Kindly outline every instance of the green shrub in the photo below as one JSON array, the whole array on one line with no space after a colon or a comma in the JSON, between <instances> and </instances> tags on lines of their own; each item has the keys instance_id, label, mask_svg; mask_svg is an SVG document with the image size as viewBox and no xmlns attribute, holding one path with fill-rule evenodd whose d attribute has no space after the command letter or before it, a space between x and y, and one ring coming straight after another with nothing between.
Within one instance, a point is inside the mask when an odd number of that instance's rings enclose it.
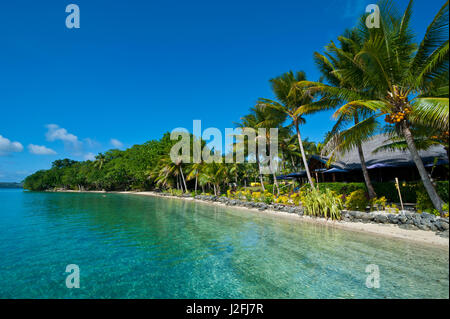
<instances>
[{"instance_id":1,"label":"green shrub","mask_svg":"<svg viewBox=\"0 0 450 319\"><path fill-rule=\"evenodd\" d=\"M375 198L370 201L371 210L375 209L378 210L383 210L385 209L387 200L385 200L387 199L383 196L379 198Z\"/></svg>"},{"instance_id":2,"label":"green shrub","mask_svg":"<svg viewBox=\"0 0 450 319\"><path fill-rule=\"evenodd\" d=\"M375 191L379 197L383 196L390 202L400 202L397 189L394 182L385 182L381 183L372 183ZM400 189L402 197L403 202L413 203L416 202L416 194L417 182L413 182L411 183L400 183Z\"/></svg>"},{"instance_id":3,"label":"green shrub","mask_svg":"<svg viewBox=\"0 0 450 319\"><path fill-rule=\"evenodd\" d=\"M444 212L444 217L449 217L449 203L445 203L444 205L443 203L442 209ZM441 215L440 214L435 208L433 211L433 214L437 215Z\"/></svg>"},{"instance_id":4,"label":"green shrub","mask_svg":"<svg viewBox=\"0 0 450 319\"><path fill-rule=\"evenodd\" d=\"M448 199L449 197L449 182L447 181L438 181L436 184L436 189L438 194L444 201Z\"/></svg>"},{"instance_id":5,"label":"green shrub","mask_svg":"<svg viewBox=\"0 0 450 319\"><path fill-rule=\"evenodd\" d=\"M274 185L270 184L269 185L265 185L265 190L273 194L274 192Z\"/></svg>"},{"instance_id":6,"label":"green shrub","mask_svg":"<svg viewBox=\"0 0 450 319\"><path fill-rule=\"evenodd\" d=\"M334 183L321 183L317 184L320 192L325 192L327 188L328 189L336 193L336 194L343 195L347 196L354 191L359 190L367 191L365 190L367 190L365 184L366 183L348 183L336 182ZM311 188L309 184L307 184L302 187L302 189L306 190Z\"/></svg>"},{"instance_id":7,"label":"green shrub","mask_svg":"<svg viewBox=\"0 0 450 319\"><path fill-rule=\"evenodd\" d=\"M130 190L135 191L142 191L143 188L141 184L133 184L130 186Z\"/></svg>"},{"instance_id":8,"label":"green shrub","mask_svg":"<svg viewBox=\"0 0 450 319\"><path fill-rule=\"evenodd\" d=\"M259 186L252 187L250 186L246 186L248 187L244 187L240 188L240 190L244 191L248 190L247 191L257 192L255 191L260 191L263 189Z\"/></svg>"},{"instance_id":9,"label":"green shrub","mask_svg":"<svg viewBox=\"0 0 450 319\"><path fill-rule=\"evenodd\" d=\"M435 209L433 204L426 190L422 184L418 184L416 188L416 204L417 202L416 208L419 212L426 211L431 212L439 216L439 212ZM441 182L436 182L436 190L438 194L444 201L448 199L449 193L449 186L448 182L445 181Z\"/></svg>"},{"instance_id":10,"label":"green shrub","mask_svg":"<svg viewBox=\"0 0 450 319\"><path fill-rule=\"evenodd\" d=\"M426 188L418 188L416 191L417 203L416 207L417 211L421 212L427 210L425 211L430 211L434 209L434 206L428 194L425 189Z\"/></svg>"},{"instance_id":11,"label":"green shrub","mask_svg":"<svg viewBox=\"0 0 450 319\"><path fill-rule=\"evenodd\" d=\"M357 190L353 192L346 198L346 200L345 204L347 209L365 211L366 207L369 203L369 199L366 192L362 190Z\"/></svg>"},{"instance_id":12,"label":"green shrub","mask_svg":"<svg viewBox=\"0 0 450 319\"><path fill-rule=\"evenodd\" d=\"M341 197L334 192L328 189L323 192L319 192L318 190L314 189L309 189L301 193L301 199L302 203L305 210L304 211L305 215L317 216L334 219L341 219L340 211L343 207Z\"/></svg>"},{"instance_id":13,"label":"green shrub","mask_svg":"<svg viewBox=\"0 0 450 319\"><path fill-rule=\"evenodd\" d=\"M171 189L173 188L169 189L166 191L164 191L164 193L168 193L173 196L179 196L183 195L183 191L178 189Z\"/></svg>"},{"instance_id":14,"label":"green shrub","mask_svg":"<svg viewBox=\"0 0 450 319\"><path fill-rule=\"evenodd\" d=\"M398 214L400 210L399 209L396 204L390 204L392 205L387 205L385 206L385 210L389 212L388 213Z\"/></svg>"},{"instance_id":15,"label":"green shrub","mask_svg":"<svg viewBox=\"0 0 450 319\"><path fill-rule=\"evenodd\" d=\"M273 195L269 193L268 195L267 193L262 196L262 201L267 204L272 204L273 200Z\"/></svg>"},{"instance_id":16,"label":"green shrub","mask_svg":"<svg viewBox=\"0 0 450 319\"><path fill-rule=\"evenodd\" d=\"M330 189L340 195L348 196L352 192L358 190L368 191L364 183L349 183L337 182L335 183L319 183L318 186L320 192L324 192L326 189ZM394 182L374 182L373 185L374 189L377 194L378 198L385 197L388 202L394 202L398 203L400 202L397 189ZM399 184L403 202L408 203L417 203L417 189L423 189L423 185L421 181L417 181L415 182L406 182ZM438 181L436 184L436 189L440 197L443 199L449 198L449 181ZM303 190L310 189L310 185L308 184L302 187Z\"/></svg>"}]
</instances>

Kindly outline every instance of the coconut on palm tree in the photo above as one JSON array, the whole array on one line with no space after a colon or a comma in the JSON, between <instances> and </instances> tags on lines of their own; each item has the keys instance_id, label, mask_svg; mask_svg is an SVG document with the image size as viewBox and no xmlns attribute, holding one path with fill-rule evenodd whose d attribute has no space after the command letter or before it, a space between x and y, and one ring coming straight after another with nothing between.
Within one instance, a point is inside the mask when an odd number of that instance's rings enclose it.
<instances>
[{"instance_id":1,"label":"coconut on palm tree","mask_svg":"<svg viewBox=\"0 0 450 319\"><path fill-rule=\"evenodd\" d=\"M354 90L344 87L336 87L318 83L300 83L300 87L310 87L348 102L337 111L338 114L348 114L361 107L376 112L376 116L385 116L385 120L388 124L393 126L398 135L403 137L412 156L426 190L435 208L442 214L443 200L439 197L419 155L413 133L414 124L422 124L437 129L448 130L449 101L448 96L448 50L449 46L448 33L449 18L448 13L448 0L441 8L427 29L424 37L419 45L414 44L410 24L413 0L408 5L403 15L399 15L394 11L391 1L381 1L380 6L380 28L369 29L365 27L365 16L361 20L361 25L357 30L362 41L363 45L353 59L354 65L362 71L365 90ZM344 75L350 79L353 73L349 72Z\"/></svg>"}]
</instances>

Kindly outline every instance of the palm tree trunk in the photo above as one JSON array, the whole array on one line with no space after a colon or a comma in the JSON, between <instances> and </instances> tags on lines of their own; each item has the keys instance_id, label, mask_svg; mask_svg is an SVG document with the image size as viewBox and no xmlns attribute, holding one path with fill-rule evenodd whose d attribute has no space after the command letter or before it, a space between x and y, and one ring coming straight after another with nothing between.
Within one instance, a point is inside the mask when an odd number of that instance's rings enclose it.
<instances>
[{"instance_id":1,"label":"palm tree trunk","mask_svg":"<svg viewBox=\"0 0 450 319\"><path fill-rule=\"evenodd\" d=\"M361 144L359 144L357 148L358 148L358 152L361 164L361 166L363 174L367 189L368 189L369 198L372 199L377 197L377 195L375 191L371 182L364 156L363 151Z\"/></svg>"},{"instance_id":2,"label":"palm tree trunk","mask_svg":"<svg viewBox=\"0 0 450 319\"><path fill-rule=\"evenodd\" d=\"M296 170L296 168L294 160L292 155L290 155L290 157L292 165L293 170Z\"/></svg>"},{"instance_id":3,"label":"palm tree trunk","mask_svg":"<svg viewBox=\"0 0 450 319\"><path fill-rule=\"evenodd\" d=\"M360 145L359 143L357 147L361 165L362 171L366 186L368 190L369 198L372 199L377 197L377 195L375 191L371 182L364 155L362 147L361 143ZM359 123L358 113L355 113L354 120L355 121L355 125Z\"/></svg>"},{"instance_id":4,"label":"palm tree trunk","mask_svg":"<svg viewBox=\"0 0 450 319\"><path fill-rule=\"evenodd\" d=\"M420 157L414 142L414 139L406 121L404 121L401 125L402 132L406 141L409 150L415 163L421 177L424 186L435 208L440 212L442 217L444 213L442 209L443 201L439 196L436 191L426 170Z\"/></svg>"},{"instance_id":5,"label":"palm tree trunk","mask_svg":"<svg viewBox=\"0 0 450 319\"><path fill-rule=\"evenodd\" d=\"M261 172L261 170L259 158L257 154L256 158L258 166L259 174L260 181L263 192L265 191L265 189L263 179Z\"/></svg>"},{"instance_id":6,"label":"palm tree trunk","mask_svg":"<svg viewBox=\"0 0 450 319\"><path fill-rule=\"evenodd\" d=\"M312 179L310 173L304 150L300 132L298 123L296 121L295 125L298 139L301 152L303 161L305 168L308 180L312 188L314 188L314 184Z\"/></svg>"},{"instance_id":7,"label":"palm tree trunk","mask_svg":"<svg viewBox=\"0 0 450 319\"><path fill-rule=\"evenodd\" d=\"M188 192L187 188L186 183L183 172L181 165L179 166L181 167L179 167L182 179L184 186L186 192Z\"/></svg>"},{"instance_id":8,"label":"palm tree trunk","mask_svg":"<svg viewBox=\"0 0 450 319\"><path fill-rule=\"evenodd\" d=\"M197 190L198 178L198 174L196 174L195 181L195 194L197 194Z\"/></svg>"},{"instance_id":9,"label":"palm tree trunk","mask_svg":"<svg viewBox=\"0 0 450 319\"><path fill-rule=\"evenodd\" d=\"M278 184L277 179L275 172L273 172L274 183L276 187L277 191L277 197L278 197L280 193Z\"/></svg>"},{"instance_id":10,"label":"palm tree trunk","mask_svg":"<svg viewBox=\"0 0 450 319\"><path fill-rule=\"evenodd\" d=\"M217 187L217 196L219 196L221 192L220 184L218 182Z\"/></svg>"}]
</instances>

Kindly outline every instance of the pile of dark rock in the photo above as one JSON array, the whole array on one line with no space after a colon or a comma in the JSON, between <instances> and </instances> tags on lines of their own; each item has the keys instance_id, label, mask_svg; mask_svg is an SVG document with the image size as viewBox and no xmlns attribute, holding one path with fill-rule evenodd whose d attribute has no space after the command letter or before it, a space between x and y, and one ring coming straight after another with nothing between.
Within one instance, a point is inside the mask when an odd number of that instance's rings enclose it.
<instances>
[{"instance_id":1,"label":"pile of dark rock","mask_svg":"<svg viewBox=\"0 0 450 319\"><path fill-rule=\"evenodd\" d=\"M196 195L195 199L222 203L228 206L237 206L257 209L262 211L265 210L271 210L278 211L300 215L303 215L303 208L299 206L294 206L274 203L270 204L267 204L263 202L256 202L233 199L221 196L205 195Z\"/></svg>"},{"instance_id":2,"label":"pile of dark rock","mask_svg":"<svg viewBox=\"0 0 450 319\"><path fill-rule=\"evenodd\" d=\"M368 223L391 224L395 224L404 229L415 230L421 230L434 231L440 236L449 238L449 219L440 217L426 212L418 213L407 211L401 211L397 214L393 213L379 212L371 212L349 211L342 210L341 214L344 221Z\"/></svg>"}]
</instances>

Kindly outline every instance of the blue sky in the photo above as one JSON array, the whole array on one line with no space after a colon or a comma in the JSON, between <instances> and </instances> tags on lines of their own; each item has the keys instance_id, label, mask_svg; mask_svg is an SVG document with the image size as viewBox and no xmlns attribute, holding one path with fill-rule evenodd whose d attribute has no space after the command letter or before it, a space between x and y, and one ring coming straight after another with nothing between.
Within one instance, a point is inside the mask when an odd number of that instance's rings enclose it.
<instances>
[{"instance_id":1,"label":"blue sky","mask_svg":"<svg viewBox=\"0 0 450 319\"><path fill-rule=\"evenodd\" d=\"M358 15L374 0L270 1L210 1L101 1L97 0L47 1L28 1L3 1L0 12L0 38L2 43L0 53L0 181L19 181L36 170L49 168L53 160L68 157L79 161L114 147L124 148L160 137L165 132L178 127L192 128L192 120L201 119L203 128L216 127L223 130L244 115L259 97L272 98L268 80L289 70L304 70L310 80L318 80L319 74L312 61L312 54L334 39L345 29L354 25ZM413 26L419 38L444 1L440 0L415 0ZM321 141L333 123L329 112L309 117L302 129L303 135L314 141ZM67 29L65 6L73 2L81 8L81 29ZM397 0L398 7L404 10L407 0Z\"/></svg>"}]
</instances>

